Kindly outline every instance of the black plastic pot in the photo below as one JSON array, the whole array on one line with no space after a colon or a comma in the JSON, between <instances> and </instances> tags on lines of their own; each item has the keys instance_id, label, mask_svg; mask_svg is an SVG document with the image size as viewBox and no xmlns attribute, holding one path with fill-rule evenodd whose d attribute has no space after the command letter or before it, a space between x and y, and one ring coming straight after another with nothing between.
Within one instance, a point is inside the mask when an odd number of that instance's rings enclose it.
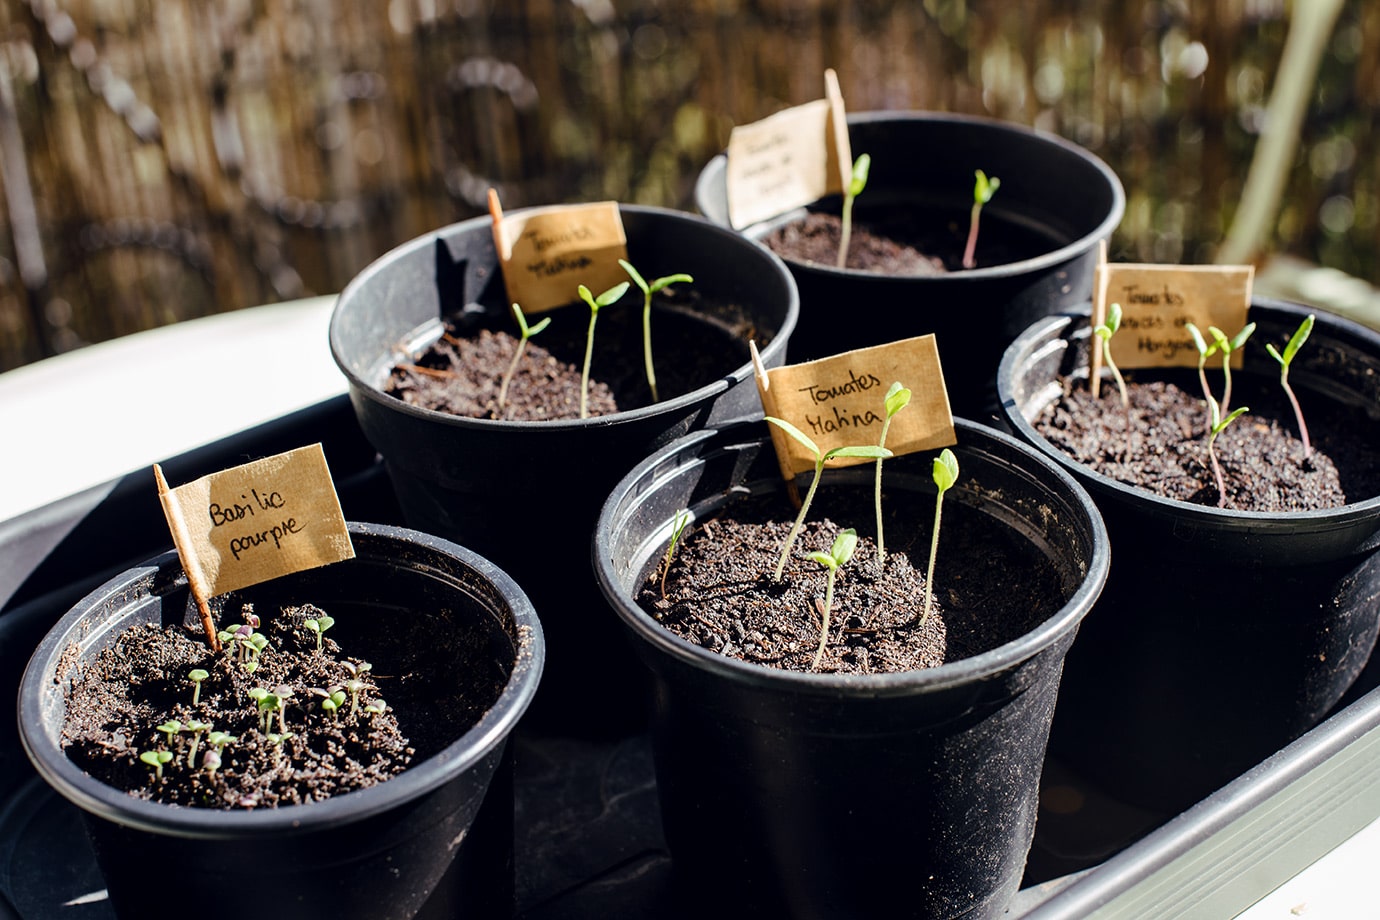
<instances>
[{"instance_id":1,"label":"black plastic pot","mask_svg":"<svg viewBox=\"0 0 1380 920\"><path fill-rule=\"evenodd\" d=\"M147 916L152 904L187 897L198 917L240 917L260 911L279 918L509 917L513 908L511 761L505 755L506 741L535 693L543 665L544 639L532 607L514 581L488 561L447 541L401 528L351 523L356 558L235 592L264 611L289 603L313 602L333 612L341 642L368 655L370 629L386 628L389 617L428 617L438 630L463 629L488 642L496 665L510 673L497 701L473 726L456 725L454 743L386 782L312 804L240 811L167 806L134 797L91 778L68 760L61 747L66 687L74 671L135 624L197 621L180 562L171 552L122 573L88 595L57 623L36 649L19 688L19 721L22 744L38 772L58 793L80 807L115 911L121 917Z\"/></svg>"},{"instance_id":2,"label":"black plastic pot","mask_svg":"<svg viewBox=\"0 0 1380 920\"><path fill-rule=\"evenodd\" d=\"M1065 468L1087 488L1103 514L1117 556L1106 589L1069 658L1050 750L1069 766L1122 799L1176 813L1225 784L1318 723L1341 698L1365 665L1376 642L1380 589L1380 498L1372 497L1332 510L1279 514L1233 511L1170 500L1113 480L1075 462L1037 434L1029 421L1060 395L1059 376L1086 377L1090 334L1087 305L1081 312L1039 320L1013 343L1000 366L998 385L1006 418L1016 433ZM1237 382L1259 376L1276 386L1278 367L1263 349L1267 341L1280 348L1310 311L1318 314L1311 338L1294 360L1289 379L1305 407L1330 400L1364 406L1380 419L1380 334L1330 314L1276 301L1255 299L1248 317L1258 324Z\"/></svg>"},{"instance_id":3,"label":"black plastic pot","mask_svg":"<svg viewBox=\"0 0 1380 920\"><path fill-rule=\"evenodd\" d=\"M547 674L533 716L576 734L619 733L646 721L640 694L629 690L628 681L641 678L637 668L626 661L625 644L595 585L586 552L601 503L618 479L642 457L692 430L762 413L743 341L743 362L732 374L655 405L586 420L512 422L459 417L406 404L383 391L382 385L401 352L435 342L446 319L476 322L495 315L508 316L509 304L496 259L489 218L477 218L441 229L391 251L363 271L342 292L330 323L332 353L349 382L349 395L364 434L383 456L407 524L473 548L511 572L543 613L550 648ZM746 312L767 366L782 365L799 310L795 285L783 263L766 250L698 216L669 210L621 205L631 262L648 278L677 271L692 274L697 292L738 303Z\"/></svg>"},{"instance_id":4,"label":"black plastic pot","mask_svg":"<svg viewBox=\"0 0 1380 920\"><path fill-rule=\"evenodd\" d=\"M934 225L936 254L950 249L959 260L966 237L976 168L1003 179L1001 188L982 212L977 268L933 277L897 277L792 260L786 261L800 288L801 318L790 345L793 363L916 335L935 333L955 415L984 420L994 411L993 379L1004 348L1034 320L1089 299L1098 242L1109 238L1123 215L1126 199L1119 179L1101 159L1067 140L1014 124L976 117L926 112L867 112L847 116L853 156L868 152L872 160L868 184L854 206L855 223L884 222L900 216ZM696 208L716 223L729 226L725 186L726 154L709 161L695 187ZM758 240L775 227L801 218L806 208L742 229L743 234ZM833 195L808 208L839 213L840 199ZM1002 254L1000 263L986 262L994 248Z\"/></svg>"},{"instance_id":5,"label":"black plastic pot","mask_svg":"<svg viewBox=\"0 0 1380 920\"><path fill-rule=\"evenodd\" d=\"M1066 474L1019 442L982 426L959 420L956 449L963 476L948 497L1007 524L1054 562L1068 601L1037 628L988 652L928 670L865 677L781 671L724 657L675 637L634 602L635 593L661 560L678 510L689 508L697 521L714 514L740 485L756 492L784 489L764 424L694 434L641 463L613 491L600 516L594 562L602 588L629 631L656 684L655 763L664 825L677 876L698 906L792 917L997 916L1018 889L1034 829L1038 787L1063 658L1109 567L1105 532L1089 497ZM930 453L886 461L886 489L933 492ZM871 484L871 465L827 472L822 491L840 483Z\"/></svg>"}]
</instances>

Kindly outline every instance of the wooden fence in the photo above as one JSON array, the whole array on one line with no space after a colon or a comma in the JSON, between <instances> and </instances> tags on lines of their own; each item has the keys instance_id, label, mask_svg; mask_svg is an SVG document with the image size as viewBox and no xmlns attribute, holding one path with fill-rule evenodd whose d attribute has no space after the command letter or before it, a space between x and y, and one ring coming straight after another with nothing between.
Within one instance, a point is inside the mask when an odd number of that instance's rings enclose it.
<instances>
[{"instance_id":1,"label":"wooden fence","mask_svg":"<svg viewBox=\"0 0 1380 920\"><path fill-rule=\"evenodd\" d=\"M931 109L985 114L1051 130L1095 150L1116 169L1128 189L1128 213L1114 241L1114 258L1194 262L1212 259L1236 208L1291 19L1283 0L1022 0L407 0L7 0L0 16L0 369L140 329L264 302L337 291L366 263L398 242L482 211L485 190L498 187L506 207L603 198L687 208L696 172L725 144L731 126L822 95L822 69L836 68L850 109ZM1376 281L1380 233L1376 146L1380 109L1380 4L1347 0L1328 39L1270 245Z\"/></svg>"}]
</instances>

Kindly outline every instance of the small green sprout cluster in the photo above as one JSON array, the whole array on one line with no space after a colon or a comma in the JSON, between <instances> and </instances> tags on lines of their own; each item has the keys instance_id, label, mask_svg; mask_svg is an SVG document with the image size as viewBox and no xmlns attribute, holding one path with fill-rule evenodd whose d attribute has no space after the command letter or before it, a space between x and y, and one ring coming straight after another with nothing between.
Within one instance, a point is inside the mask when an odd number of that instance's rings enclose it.
<instances>
[{"instance_id":1,"label":"small green sprout cluster","mask_svg":"<svg viewBox=\"0 0 1380 920\"><path fill-rule=\"evenodd\" d=\"M170 718L153 729L162 736L155 749L139 752L138 759L153 771L155 783L164 779L164 767L183 763L194 770L199 756L202 769L213 774L224 766L224 749L239 740L235 735L215 729L211 723L190 717L185 723L176 718ZM349 676L344 682L325 689L311 688L311 694L322 698L322 709L338 722L347 699L349 703L348 718L357 718L361 711L369 718L384 713L389 709L383 699L366 700L367 676L374 667L367 661L346 660L339 663ZM260 685L244 691L258 713L258 730L274 749L274 758L283 758L285 742L298 735L287 726L287 710L296 693L288 683L271 687ZM268 642L256 643L250 638L258 633L259 620L246 605L245 624L228 627L222 641L233 648L232 654L251 672ZM210 677L208 669L197 667L187 671L188 682L192 684L192 709L200 705L203 686ZM329 616L322 614L303 623L315 635L318 651L322 650L322 636L336 622Z\"/></svg>"},{"instance_id":2,"label":"small green sprout cluster","mask_svg":"<svg viewBox=\"0 0 1380 920\"><path fill-rule=\"evenodd\" d=\"M180 754L184 746L183 735L190 735L185 761L188 768L195 768L197 753L203 741L208 745L202 756L202 766L209 772L215 772L221 765L221 752L225 746L236 741L236 737L225 732L213 730L212 724L193 719L184 724L177 720L171 719L156 727L157 731L167 736L160 748L141 752L138 759L155 771L155 780L163 779L163 768L177 760L181 760Z\"/></svg>"},{"instance_id":3,"label":"small green sprout cluster","mask_svg":"<svg viewBox=\"0 0 1380 920\"><path fill-rule=\"evenodd\" d=\"M250 698L256 702L260 720L260 732L266 736L270 733L274 716L276 712L280 732L286 732L285 713L289 700L293 695L292 689L286 685L279 685L271 690L261 686L252 688L247 692Z\"/></svg>"},{"instance_id":4,"label":"small green sprout cluster","mask_svg":"<svg viewBox=\"0 0 1380 920\"><path fill-rule=\"evenodd\" d=\"M978 238L980 214L983 206L989 202L1000 186L1000 179L994 176L990 178L980 169L975 171L975 183L973 193L973 202L970 213L970 227L962 262L963 269L973 269L977 265L975 253Z\"/></svg>"},{"instance_id":5,"label":"small green sprout cluster","mask_svg":"<svg viewBox=\"0 0 1380 920\"><path fill-rule=\"evenodd\" d=\"M305 620L303 624L305 628L312 632L315 635L317 651L321 651L323 647L323 641L324 633L334 625L335 619L327 615L322 615L318 617Z\"/></svg>"},{"instance_id":6,"label":"small green sprout cluster","mask_svg":"<svg viewBox=\"0 0 1380 920\"><path fill-rule=\"evenodd\" d=\"M793 425L781 419L767 416L766 420L802 444L813 453L816 462L813 479L786 540L772 580L780 581L792 546L800 531L821 478L824 464L833 457L863 457L877 460L875 493L879 566L884 564L881 497L881 463L894 454L884 446L891 419L909 403L912 393L898 381L892 384L884 399L885 416L879 444L842 447L823 453L815 442ZM811 670L818 669L827 645L835 582L839 572L854 555L858 540L855 529L849 528L840 532L829 552L810 552L808 558L826 570L828 575L824 602L820 610L822 622L820 642L812 661ZM926 579L923 612L918 624L923 627L930 615L933 603L933 583L939 540L944 495L957 481L959 474L957 459L952 450L944 448L933 462L932 476L937 488L935 512Z\"/></svg>"},{"instance_id":7,"label":"small green sprout cluster","mask_svg":"<svg viewBox=\"0 0 1380 920\"><path fill-rule=\"evenodd\" d=\"M345 661L341 663L351 676L342 684L338 684L323 688L311 688L310 692L321 700L321 709L337 721L347 700L350 704L347 715L354 719L361 708L366 713L372 715L386 711L386 704L380 699L370 702L365 701L362 707L362 694L366 687L363 676L372 670L372 665L366 661Z\"/></svg>"},{"instance_id":8,"label":"small green sprout cluster","mask_svg":"<svg viewBox=\"0 0 1380 920\"><path fill-rule=\"evenodd\" d=\"M232 624L218 632L218 637L223 646L228 649L233 648L236 659L248 674L258 669L260 656L269 643L267 637L257 631L261 621L247 605L244 612L245 624Z\"/></svg>"},{"instance_id":9,"label":"small green sprout cluster","mask_svg":"<svg viewBox=\"0 0 1380 920\"><path fill-rule=\"evenodd\" d=\"M1208 345L1196 325L1190 322L1185 325L1199 354L1198 369L1199 378L1209 410L1207 450L1218 493L1217 507L1225 507L1226 489L1222 470L1214 449L1217 437L1237 418L1249 411L1248 407L1242 407L1227 413L1231 393L1230 357L1232 353L1242 347L1254 331L1256 325L1252 322L1230 338L1217 326L1209 326L1209 332L1213 339L1213 344ZM1206 379L1205 366L1207 359L1220 352L1223 357L1224 388L1222 402L1217 402Z\"/></svg>"}]
</instances>

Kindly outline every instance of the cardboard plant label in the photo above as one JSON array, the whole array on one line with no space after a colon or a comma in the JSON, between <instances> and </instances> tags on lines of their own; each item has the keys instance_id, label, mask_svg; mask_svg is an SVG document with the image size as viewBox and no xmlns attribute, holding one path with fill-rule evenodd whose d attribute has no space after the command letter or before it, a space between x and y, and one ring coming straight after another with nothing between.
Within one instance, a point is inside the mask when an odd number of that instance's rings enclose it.
<instances>
[{"instance_id":1,"label":"cardboard plant label","mask_svg":"<svg viewBox=\"0 0 1380 920\"><path fill-rule=\"evenodd\" d=\"M758 369L757 382L765 413L791 423L814 441L823 454L836 447L878 444L886 417L885 396L893 383L898 382L912 391L911 401L892 418L885 445L897 456L956 444L956 438L935 337L930 334L771 370ZM773 424L770 430L784 479L815 468L815 458L805 446ZM834 458L828 467L876 462L865 458Z\"/></svg>"},{"instance_id":2,"label":"cardboard plant label","mask_svg":"<svg viewBox=\"0 0 1380 920\"><path fill-rule=\"evenodd\" d=\"M1094 329L1105 321L1107 304L1120 303L1122 310L1121 328L1111 339L1111 353L1119 368L1178 367L1197 367L1199 354L1185 325L1193 322L1210 345L1209 326L1216 326L1230 338L1246 326L1254 272L1253 266L1181 265L1106 263L1098 265L1092 325ZM1241 355L1232 356L1234 366L1240 365Z\"/></svg>"},{"instance_id":3,"label":"cardboard plant label","mask_svg":"<svg viewBox=\"0 0 1380 920\"><path fill-rule=\"evenodd\" d=\"M518 303L527 315L579 302L577 288L582 283L596 296L619 282L629 280L617 260L627 258L626 237L616 201L541 208L506 215L495 221L494 238L509 300Z\"/></svg>"},{"instance_id":4,"label":"cardboard plant label","mask_svg":"<svg viewBox=\"0 0 1380 920\"><path fill-rule=\"evenodd\" d=\"M155 466L163 509L194 594L199 601L283 575L354 557L354 551L320 443L208 475L176 488L167 489L160 467Z\"/></svg>"},{"instance_id":5,"label":"cardboard plant label","mask_svg":"<svg viewBox=\"0 0 1380 920\"><path fill-rule=\"evenodd\" d=\"M780 215L831 194L843 192L851 177L852 160L842 96L834 71L827 70L825 98L778 112L760 121L735 128L730 132L725 177L730 224L736 229Z\"/></svg>"}]
</instances>

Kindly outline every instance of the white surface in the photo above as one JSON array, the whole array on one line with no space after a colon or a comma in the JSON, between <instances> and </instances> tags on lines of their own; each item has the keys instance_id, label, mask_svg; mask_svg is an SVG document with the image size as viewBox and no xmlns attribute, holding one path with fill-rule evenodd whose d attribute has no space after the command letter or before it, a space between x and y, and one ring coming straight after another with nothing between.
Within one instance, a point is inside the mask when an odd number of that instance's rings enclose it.
<instances>
[{"instance_id":1,"label":"white surface","mask_svg":"<svg viewBox=\"0 0 1380 920\"><path fill-rule=\"evenodd\" d=\"M0 499L0 520L6 520L64 497L345 392L347 383L329 353L328 320L336 298L332 295L257 307L189 321L101 343L0 374Z\"/></svg>"},{"instance_id":2,"label":"white surface","mask_svg":"<svg viewBox=\"0 0 1380 920\"><path fill-rule=\"evenodd\" d=\"M1237 920L1363 920L1380 917L1380 880L1375 876L1380 865L1380 821L1376 821L1361 830L1239 915Z\"/></svg>"}]
</instances>

